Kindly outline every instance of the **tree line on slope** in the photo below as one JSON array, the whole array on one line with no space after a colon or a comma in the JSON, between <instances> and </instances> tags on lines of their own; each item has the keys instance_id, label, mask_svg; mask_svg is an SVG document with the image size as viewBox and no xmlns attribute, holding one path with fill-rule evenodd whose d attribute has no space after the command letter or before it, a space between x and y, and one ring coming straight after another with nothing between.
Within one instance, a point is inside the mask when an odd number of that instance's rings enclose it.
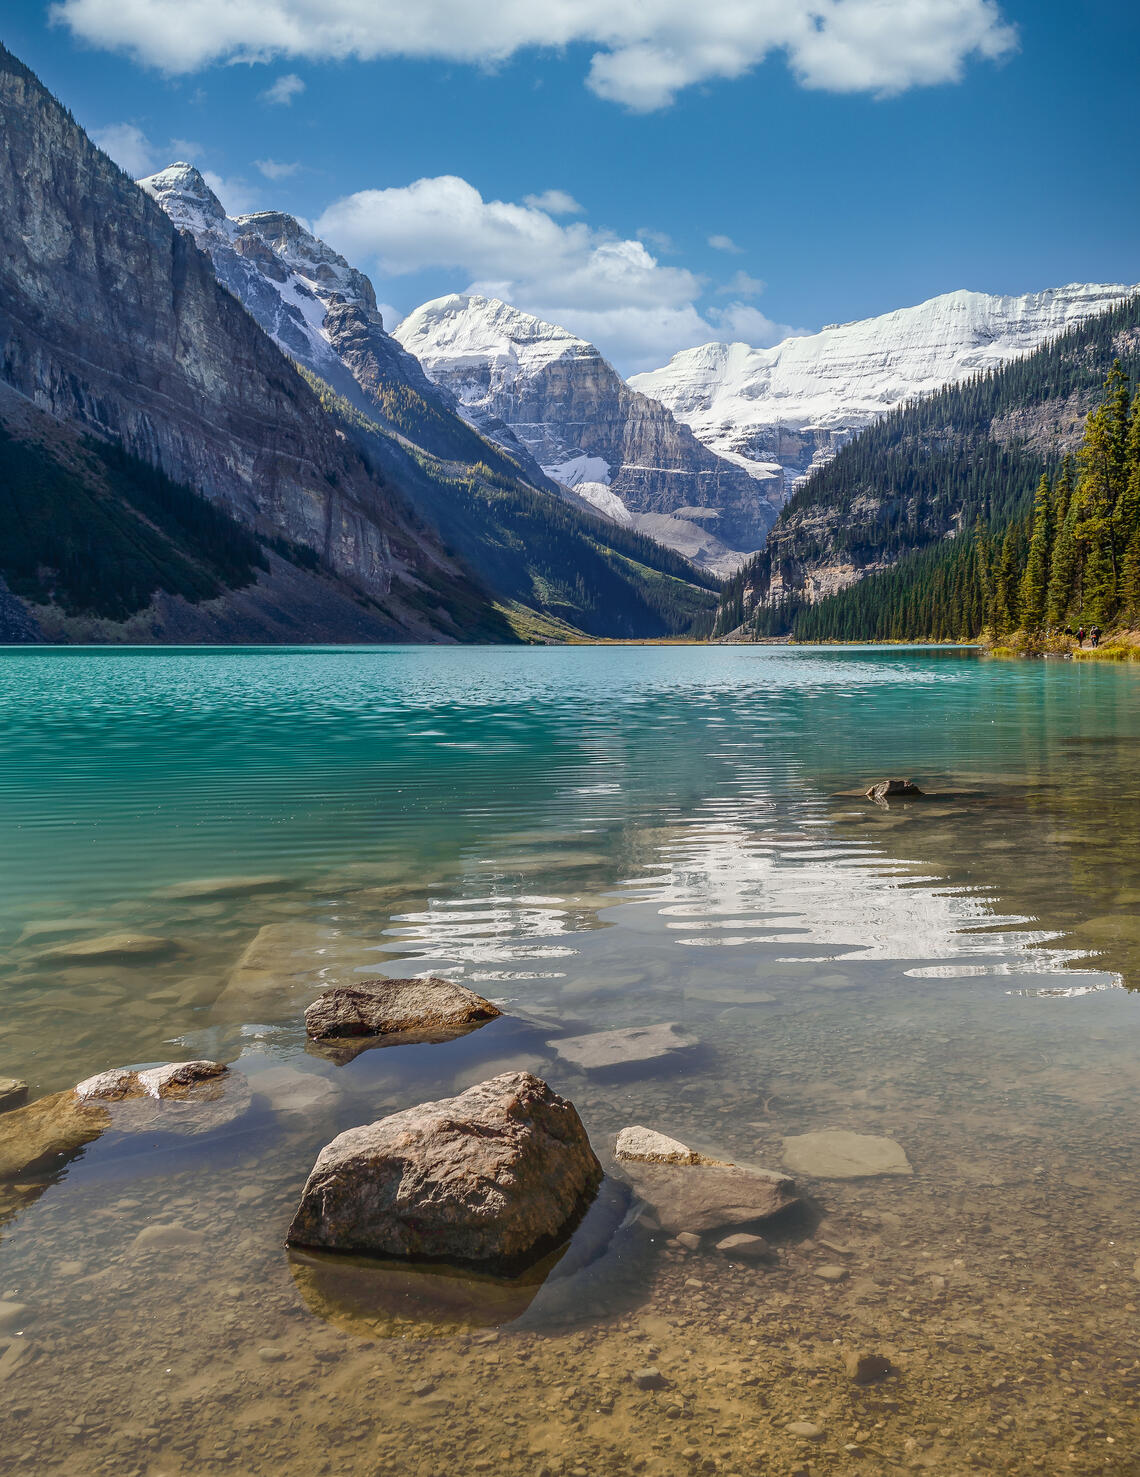
<instances>
[{"instance_id":1,"label":"tree line on slope","mask_svg":"<svg viewBox=\"0 0 1140 1477\"><path fill-rule=\"evenodd\" d=\"M1128 627L1140 623L1140 391L1133 397L1129 377L1117 360L1105 384L1102 402L1089 414L1081 448L1039 478L1031 512L999 522L978 516L969 533L914 552L891 567L811 605L798 595L745 611L746 584L739 582L728 593L718 618L721 630L745 625L754 638L790 634L800 641L855 640L967 640L986 633L1000 641L1021 630L1032 636L1070 626Z\"/></svg>"}]
</instances>

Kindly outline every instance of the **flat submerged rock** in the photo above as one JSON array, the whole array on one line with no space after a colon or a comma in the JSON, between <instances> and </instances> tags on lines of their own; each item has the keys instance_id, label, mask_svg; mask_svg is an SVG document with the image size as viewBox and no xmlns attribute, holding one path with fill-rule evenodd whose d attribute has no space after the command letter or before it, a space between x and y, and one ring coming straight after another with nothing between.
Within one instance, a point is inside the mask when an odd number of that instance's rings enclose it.
<instances>
[{"instance_id":1,"label":"flat submerged rock","mask_svg":"<svg viewBox=\"0 0 1140 1477\"><path fill-rule=\"evenodd\" d=\"M627 1028L549 1040L546 1045L561 1059L586 1071L601 1071L652 1062L695 1048L700 1043L676 1022L666 1022L650 1026Z\"/></svg>"},{"instance_id":2,"label":"flat submerged rock","mask_svg":"<svg viewBox=\"0 0 1140 1477\"><path fill-rule=\"evenodd\" d=\"M36 957L45 961L98 963L106 961L146 961L165 957L177 952L179 946L174 939L137 933L124 932L105 935L97 938L62 942L40 951Z\"/></svg>"},{"instance_id":3,"label":"flat submerged rock","mask_svg":"<svg viewBox=\"0 0 1140 1477\"><path fill-rule=\"evenodd\" d=\"M912 1174L913 1170L901 1145L887 1137L861 1134L845 1130L821 1130L783 1139L783 1163L793 1172L816 1178L846 1179Z\"/></svg>"}]
</instances>

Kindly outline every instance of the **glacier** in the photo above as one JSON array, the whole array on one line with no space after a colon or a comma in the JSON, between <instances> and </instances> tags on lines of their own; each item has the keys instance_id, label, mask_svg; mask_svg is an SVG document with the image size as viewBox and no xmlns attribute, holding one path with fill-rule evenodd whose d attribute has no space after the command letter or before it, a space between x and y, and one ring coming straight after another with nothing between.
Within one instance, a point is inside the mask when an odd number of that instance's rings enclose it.
<instances>
[{"instance_id":1,"label":"glacier","mask_svg":"<svg viewBox=\"0 0 1140 1477\"><path fill-rule=\"evenodd\" d=\"M767 349L740 343L711 343L679 352L664 367L632 376L630 385L662 402L717 454L768 467L777 462L783 468L788 492L815 466L828 459L854 433L901 403L1008 362L1140 290L1140 284L1074 284L1016 296L958 290L869 319L829 325L816 334L791 337Z\"/></svg>"}]
</instances>

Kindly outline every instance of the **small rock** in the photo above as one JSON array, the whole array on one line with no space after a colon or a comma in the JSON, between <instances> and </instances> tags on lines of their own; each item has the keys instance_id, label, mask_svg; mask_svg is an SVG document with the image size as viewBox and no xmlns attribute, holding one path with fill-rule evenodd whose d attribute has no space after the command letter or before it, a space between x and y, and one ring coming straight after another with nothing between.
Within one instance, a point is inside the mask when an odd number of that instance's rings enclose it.
<instances>
[{"instance_id":1,"label":"small rock","mask_svg":"<svg viewBox=\"0 0 1140 1477\"><path fill-rule=\"evenodd\" d=\"M264 1346L258 1349L258 1356L261 1361L265 1363L276 1363L283 1362L287 1356L284 1350L270 1346Z\"/></svg>"},{"instance_id":2,"label":"small rock","mask_svg":"<svg viewBox=\"0 0 1140 1477\"><path fill-rule=\"evenodd\" d=\"M436 1388L436 1383L429 1379L420 1381L412 1386L412 1394L418 1397L424 1397L430 1395Z\"/></svg>"},{"instance_id":3,"label":"small rock","mask_svg":"<svg viewBox=\"0 0 1140 1477\"><path fill-rule=\"evenodd\" d=\"M842 1266L834 1264L826 1264L813 1269L814 1275L829 1282L840 1282L848 1277L848 1269Z\"/></svg>"},{"instance_id":4,"label":"small rock","mask_svg":"<svg viewBox=\"0 0 1140 1477\"><path fill-rule=\"evenodd\" d=\"M700 1157L682 1143L650 1129L640 1126L632 1126L622 1129L618 1136L615 1147L615 1156L620 1160L658 1163L691 1164L697 1162Z\"/></svg>"},{"instance_id":5,"label":"small rock","mask_svg":"<svg viewBox=\"0 0 1140 1477\"><path fill-rule=\"evenodd\" d=\"M394 1257L428 1257L468 1264L524 1264L554 1247L594 1197L603 1174L575 1108L532 1074L519 1072L499 1075L451 1099L419 1105L339 1135L322 1150L307 1181L287 1238L289 1245Z\"/></svg>"},{"instance_id":6,"label":"small rock","mask_svg":"<svg viewBox=\"0 0 1140 1477\"><path fill-rule=\"evenodd\" d=\"M489 1001L460 985L439 977L403 979L378 979L327 989L305 1009L306 1032L311 1039L324 1040L406 1033L461 1030L498 1017L502 1013Z\"/></svg>"},{"instance_id":7,"label":"small rock","mask_svg":"<svg viewBox=\"0 0 1140 1477\"><path fill-rule=\"evenodd\" d=\"M785 1428L788 1433L801 1439L815 1441L821 1439L824 1433L821 1427L814 1423L807 1421L795 1421L788 1424Z\"/></svg>"},{"instance_id":8,"label":"small rock","mask_svg":"<svg viewBox=\"0 0 1140 1477\"><path fill-rule=\"evenodd\" d=\"M701 1244L701 1238L698 1234L691 1232L680 1232L675 1237L676 1241L687 1250L692 1251L697 1251Z\"/></svg>"},{"instance_id":9,"label":"small rock","mask_svg":"<svg viewBox=\"0 0 1140 1477\"><path fill-rule=\"evenodd\" d=\"M884 806L889 798L921 797L924 792L910 780L890 779L877 782L866 791L866 798L871 799Z\"/></svg>"},{"instance_id":10,"label":"small rock","mask_svg":"<svg viewBox=\"0 0 1140 1477\"><path fill-rule=\"evenodd\" d=\"M845 1130L823 1130L786 1138L783 1142L783 1163L794 1172L817 1178L845 1179L912 1174L912 1168L902 1147L894 1140L884 1137L860 1134Z\"/></svg>"},{"instance_id":11,"label":"small rock","mask_svg":"<svg viewBox=\"0 0 1140 1477\"><path fill-rule=\"evenodd\" d=\"M643 1390L659 1390L667 1388L670 1383L657 1367L646 1367L633 1372L631 1378L636 1387Z\"/></svg>"},{"instance_id":12,"label":"small rock","mask_svg":"<svg viewBox=\"0 0 1140 1477\"><path fill-rule=\"evenodd\" d=\"M768 1260L773 1256L773 1248L762 1236L746 1233L737 1233L728 1236L716 1243L716 1249L723 1254L737 1260L753 1261Z\"/></svg>"},{"instance_id":13,"label":"small rock","mask_svg":"<svg viewBox=\"0 0 1140 1477\"><path fill-rule=\"evenodd\" d=\"M8 1332L22 1329L24 1325L32 1319L33 1315L29 1306L23 1303L12 1301L0 1301L0 1332Z\"/></svg>"},{"instance_id":14,"label":"small rock","mask_svg":"<svg viewBox=\"0 0 1140 1477\"><path fill-rule=\"evenodd\" d=\"M17 1108L26 1102L28 1095L28 1084L24 1081L12 1078L0 1077L0 1112L6 1111Z\"/></svg>"},{"instance_id":15,"label":"small rock","mask_svg":"<svg viewBox=\"0 0 1140 1477\"><path fill-rule=\"evenodd\" d=\"M651 1026L630 1028L550 1040L546 1044L561 1059L585 1071L602 1071L659 1060L693 1048L699 1043L674 1021Z\"/></svg>"},{"instance_id":16,"label":"small rock","mask_svg":"<svg viewBox=\"0 0 1140 1477\"><path fill-rule=\"evenodd\" d=\"M177 1224L167 1223L147 1226L140 1231L132 1244L134 1250L167 1250L200 1248L204 1240L204 1233Z\"/></svg>"},{"instance_id":17,"label":"small rock","mask_svg":"<svg viewBox=\"0 0 1140 1477\"><path fill-rule=\"evenodd\" d=\"M84 1263L74 1260L67 1260L59 1263L56 1269L58 1275L65 1277L73 1277L81 1275L85 1269Z\"/></svg>"},{"instance_id":18,"label":"small rock","mask_svg":"<svg viewBox=\"0 0 1140 1477\"><path fill-rule=\"evenodd\" d=\"M879 1382L894 1372L892 1364L885 1355L852 1352L845 1357L845 1370L849 1380L858 1385L867 1385Z\"/></svg>"}]
</instances>

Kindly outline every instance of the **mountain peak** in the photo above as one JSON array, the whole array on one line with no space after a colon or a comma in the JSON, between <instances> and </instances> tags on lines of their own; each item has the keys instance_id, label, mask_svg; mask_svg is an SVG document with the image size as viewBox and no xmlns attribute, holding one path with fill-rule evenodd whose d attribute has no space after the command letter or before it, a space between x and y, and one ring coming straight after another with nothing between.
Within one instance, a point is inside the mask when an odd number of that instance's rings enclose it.
<instances>
[{"instance_id":1,"label":"mountain peak","mask_svg":"<svg viewBox=\"0 0 1140 1477\"><path fill-rule=\"evenodd\" d=\"M324 241L314 235L294 216L280 211L262 211L236 216L234 223L241 235L254 235L264 242L287 267L311 285L320 296L338 292L350 303L372 313L376 311L376 299L371 281Z\"/></svg>"},{"instance_id":2,"label":"mountain peak","mask_svg":"<svg viewBox=\"0 0 1140 1477\"><path fill-rule=\"evenodd\" d=\"M139 186L158 203L177 226L195 233L204 230L218 230L226 220L226 211L197 168L185 161L171 164L154 174L138 181Z\"/></svg>"},{"instance_id":3,"label":"mountain peak","mask_svg":"<svg viewBox=\"0 0 1140 1477\"><path fill-rule=\"evenodd\" d=\"M524 364L530 370L563 357L602 359L600 352L591 344L558 325L552 324L498 299L475 294L451 294L427 302L413 312L394 330L394 335L415 357L438 363L444 359L456 364L466 361Z\"/></svg>"}]
</instances>

